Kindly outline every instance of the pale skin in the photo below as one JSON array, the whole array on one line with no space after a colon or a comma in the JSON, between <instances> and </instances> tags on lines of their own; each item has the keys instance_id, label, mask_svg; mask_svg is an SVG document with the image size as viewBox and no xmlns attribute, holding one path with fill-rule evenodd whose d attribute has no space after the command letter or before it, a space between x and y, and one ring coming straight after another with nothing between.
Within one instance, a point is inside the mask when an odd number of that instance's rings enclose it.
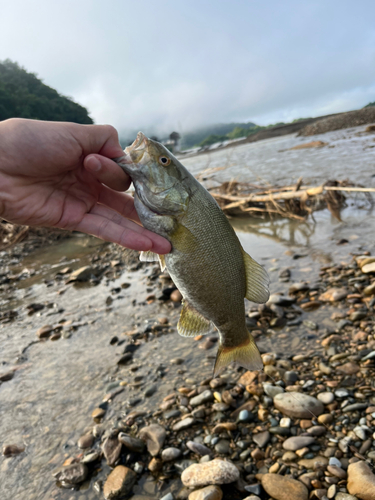
<instances>
[{"instance_id":1,"label":"pale skin","mask_svg":"<svg viewBox=\"0 0 375 500\"><path fill-rule=\"evenodd\" d=\"M11 119L0 122L0 218L21 225L62 228L72 231L81 231L135 250L167 254L171 249L171 245L166 239L142 227L135 209L132 196L123 192L129 188L131 181L127 175L111 158L123 156L123 151L119 143L117 131L109 125L82 125L71 123L53 122L19 119Z\"/></svg>"}]
</instances>

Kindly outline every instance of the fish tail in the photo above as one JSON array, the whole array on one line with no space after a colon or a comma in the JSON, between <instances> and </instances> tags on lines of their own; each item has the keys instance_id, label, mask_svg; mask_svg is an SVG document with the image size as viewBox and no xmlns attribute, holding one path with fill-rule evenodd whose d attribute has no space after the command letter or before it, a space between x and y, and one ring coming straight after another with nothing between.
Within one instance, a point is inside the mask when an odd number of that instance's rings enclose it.
<instances>
[{"instance_id":1,"label":"fish tail","mask_svg":"<svg viewBox=\"0 0 375 500\"><path fill-rule=\"evenodd\" d=\"M248 370L261 370L263 367L262 359L253 337L250 332L246 331L246 339L241 341L237 346L225 346L220 343L217 354L214 370L214 378L229 365L234 362Z\"/></svg>"}]
</instances>

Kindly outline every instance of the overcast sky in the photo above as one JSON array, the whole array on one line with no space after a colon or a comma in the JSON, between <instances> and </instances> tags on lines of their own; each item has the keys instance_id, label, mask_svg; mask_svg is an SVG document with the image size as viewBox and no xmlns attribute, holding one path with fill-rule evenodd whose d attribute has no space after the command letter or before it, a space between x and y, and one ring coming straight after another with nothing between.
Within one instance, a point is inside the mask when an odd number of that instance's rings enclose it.
<instances>
[{"instance_id":1,"label":"overcast sky","mask_svg":"<svg viewBox=\"0 0 375 500\"><path fill-rule=\"evenodd\" d=\"M375 0L369 0L285 0L131 0L0 0L0 61L9 58L39 76L45 83L87 107L95 123L113 123L125 136L130 131L155 127L160 134L176 129L182 132L204 124L233 121L252 121L262 124L355 109L375 100Z\"/></svg>"}]
</instances>

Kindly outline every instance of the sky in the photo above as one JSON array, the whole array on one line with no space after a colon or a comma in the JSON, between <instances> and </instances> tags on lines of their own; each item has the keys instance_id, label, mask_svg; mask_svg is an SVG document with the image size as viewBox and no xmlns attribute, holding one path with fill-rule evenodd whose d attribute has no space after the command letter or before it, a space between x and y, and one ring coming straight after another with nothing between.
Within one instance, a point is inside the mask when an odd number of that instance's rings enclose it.
<instances>
[{"instance_id":1,"label":"sky","mask_svg":"<svg viewBox=\"0 0 375 500\"><path fill-rule=\"evenodd\" d=\"M85 106L96 123L111 123L124 136L141 129L163 135L175 129L182 133L207 124L249 121L262 125L303 117L316 116L359 108L375 100L375 0L313 0L308 2L299 0L119 0L0 0L0 60L11 59L40 77L44 83Z\"/></svg>"}]
</instances>

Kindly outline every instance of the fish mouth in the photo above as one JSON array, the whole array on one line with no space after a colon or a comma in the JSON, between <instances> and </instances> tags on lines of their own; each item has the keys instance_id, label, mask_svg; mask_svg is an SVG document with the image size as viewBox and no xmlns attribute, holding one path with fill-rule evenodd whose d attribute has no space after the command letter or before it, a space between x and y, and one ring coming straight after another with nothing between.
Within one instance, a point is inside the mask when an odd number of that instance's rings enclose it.
<instances>
[{"instance_id":1,"label":"fish mouth","mask_svg":"<svg viewBox=\"0 0 375 500\"><path fill-rule=\"evenodd\" d=\"M147 151L148 144L148 140L146 136L142 132L138 132L137 136L133 143L129 146L124 149L124 156L112 159L126 171L126 165L132 165L140 163L144 155Z\"/></svg>"}]
</instances>

